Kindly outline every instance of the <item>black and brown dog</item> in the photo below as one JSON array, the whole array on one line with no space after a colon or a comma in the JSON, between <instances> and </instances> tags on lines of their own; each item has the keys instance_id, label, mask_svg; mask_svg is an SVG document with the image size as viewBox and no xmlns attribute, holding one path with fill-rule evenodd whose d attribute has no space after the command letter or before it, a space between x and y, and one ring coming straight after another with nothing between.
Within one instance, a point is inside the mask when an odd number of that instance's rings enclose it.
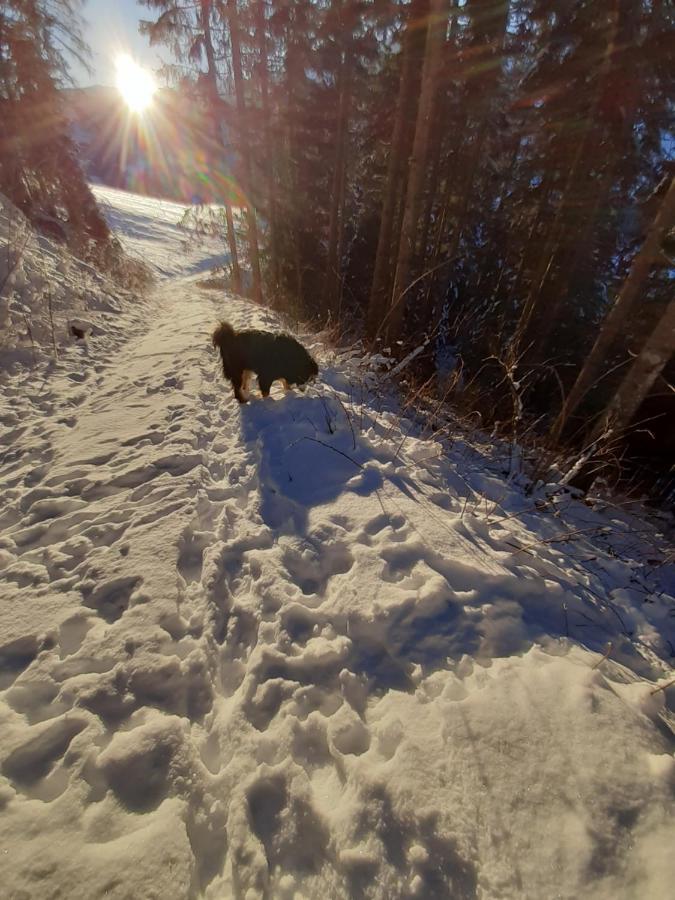
<instances>
[{"instance_id":1,"label":"black and brown dog","mask_svg":"<svg viewBox=\"0 0 675 900\"><path fill-rule=\"evenodd\" d=\"M268 397L273 382L279 379L287 390L294 385L303 386L318 374L318 367L316 362L299 342L287 334L279 334L258 330L235 331L229 323L223 321L215 329L212 336L212 344L220 351L224 376L233 384L235 398L241 403L247 402L249 384L252 374L257 375L262 397Z\"/></svg>"}]
</instances>

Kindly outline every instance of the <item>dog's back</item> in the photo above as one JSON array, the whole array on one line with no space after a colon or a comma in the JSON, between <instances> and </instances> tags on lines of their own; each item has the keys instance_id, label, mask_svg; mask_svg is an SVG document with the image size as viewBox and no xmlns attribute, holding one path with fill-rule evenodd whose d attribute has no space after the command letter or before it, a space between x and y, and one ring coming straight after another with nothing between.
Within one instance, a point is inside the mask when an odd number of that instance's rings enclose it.
<instances>
[{"instance_id":1,"label":"dog's back","mask_svg":"<svg viewBox=\"0 0 675 900\"><path fill-rule=\"evenodd\" d=\"M286 335L273 333L255 329L239 331L236 336L237 345L239 352L246 362L247 367L258 373L260 367L264 367L271 359L279 357L287 343L294 340Z\"/></svg>"}]
</instances>

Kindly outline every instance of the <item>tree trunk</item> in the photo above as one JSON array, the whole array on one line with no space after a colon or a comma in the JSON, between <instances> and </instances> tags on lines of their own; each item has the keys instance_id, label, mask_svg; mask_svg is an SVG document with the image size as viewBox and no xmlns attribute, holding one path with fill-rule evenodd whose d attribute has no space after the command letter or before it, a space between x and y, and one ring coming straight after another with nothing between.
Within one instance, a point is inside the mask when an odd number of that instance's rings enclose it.
<instances>
[{"instance_id":1,"label":"tree trunk","mask_svg":"<svg viewBox=\"0 0 675 900\"><path fill-rule=\"evenodd\" d=\"M233 218L232 206L229 200L225 197L224 202L228 242L232 265L232 290L237 294L242 294L242 281L237 249L235 228Z\"/></svg>"},{"instance_id":2,"label":"tree trunk","mask_svg":"<svg viewBox=\"0 0 675 900\"><path fill-rule=\"evenodd\" d=\"M519 234L527 222L527 216L522 212L509 224L509 231L500 250L502 260L497 280L493 293L496 298L500 295L502 281L512 268L509 262L513 247L510 234ZM522 133L516 140L510 163L500 188L500 198L508 197L509 186L515 183L514 174L517 167L520 150L522 146L523 138ZM504 314L503 311L500 318L500 339L506 332ZM499 214L504 216L505 203L503 198L499 206Z\"/></svg>"},{"instance_id":3,"label":"tree trunk","mask_svg":"<svg viewBox=\"0 0 675 900\"><path fill-rule=\"evenodd\" d=\"M440 203L436 203L439 199L439 173L441 169L441 153L444 141L444 129L438 126L433 133L432 138L433 142L430 154L431 161L427 192L422 217L421 233L416 253L418 268L423 269L428 256L428 247L432 221L432 215L435 204L442 211L445 200L446 190L440 191ZM443 90L435 94L432 106L432 117L435 122L444 121L447 104L447 92ZM450 20L449 32L447 36L447 43L446 54L451 52L457 18L453 16ZM452 5L456 6L457 0L453 0Z\"/></svg>"},{"instance_id":4,"label":"tree trunk","mask_svg":"<svg viewBox=\"0 0 675 900\"><path fill-rule=\"evenodd\" d=\"M449 248L446 255L448 264L452 262L458 251L466 225L476 174L490 130L490 110L498 78L500 56L507 24L508 4L495 4L493 0L471 0L464 7L471 21L472 36L469 51L469 60L473 52L478 52L483 59L484 72L474 72L469 69L469 92L465 101L467 112L465 122L473 120L475 136L469 151L469 159L456 168L462 185ZM439 327L442 311L439 307L435 317L428 301L434 294L428 291L424 318L433 327ZM491 65L485 65L486 59L497 60Z\"/></svg>"},{"instance_id":5,"label":"tree trunk","mask_svg":"<svg viewBox=\"0 0 675 900\"><path fill-rule=\"evenodd\" d=\"M337 79L339 101L334 164L331 197L326 276L326 294L328 309L332 315L336 315L340 293L341 267L339 255L340 237L343 225L343 205L345 178L345 150L350 96L349 75L349 60L345 50L341 48ZM336 0L333 5L336 9L340 33L339 44L343 43L340 0Z\"/></svg>"},{"instance_id":6,"label":"tree trunk","mask_svg":"<svg viewBox=\"0 0 675 900\"><path fill-rule=\"evenodd\" d=\"M342 263L343 257L343 250L345 231L344 225L345 219L345 204L347 177L347 164L345 160L345 164L342 169L342 175L339 187L340 221L340 226L338 236L337 257ZM339 320L341 313L344 288L344 279L341 271L338 285L337 304L337 315Z\"/></svg>"},{"instance_id":7,"label":"tree trunk","mask_svg":"<svg viewBox=\"0 0 675 900\"><path fill-rule=\"evenodd\" d=\"M675 179L674 177L641 249L632 262L631 269L613 306L605 318L600 332L569 394L551 431L551 440L558 441L567 422L596 381L616 340L637 300L642 286L647 278L654 262L659 256L663 236L675 221Z\"/></svg>"},{"instance_id":8,"label":"tree trunk","mask_svg":"<svg viewBox=\"0 0 675 900\"><path fill-rule=\"evenodd\" d=\"M303 67L298 48L293 39L297 31L297 23L289 17L285 30L285 40L286 48L284 69L285 73L285 95L286 107L285 111L286 129L286 192L285 197L286 207L283 211L287 245L289 249L288 256L293 268L295 300L295 305L303 303L303 273L300 240L300 224L297 211L297 199L299 192L298 163L298 125L296 120L298 107L294 93L294 85L300 80Z\"/></svg>"},{"instance_id":9,"label":"tree trunk","mask_svg":"<svg viewBox=\"0 0 675 900\"><path fill-rule=\"evenodd\" d=\"M431 160L429 174L427 181L427 190L421 220L421 232L416 252L416 259L418 268L422 269L426 262L434 203L437 198L438 178L439 172L443 133L442 129L438 128L434 131L432 147L430 155ZM433 121L438 121L440 104L437 98L432 113Z\"/></svg>"},{"instance_id":10,"label":"tree trunk","mask_svg":"<svg viewBox=\"0 0 675 900\"><path fill-rule=\"evenodd\" d=\"M265 0L257 0L255 11L256 15L256 32L260 57L260 72L259 77L261 98L262 124L264 147L263 157L266 170L265 177L267 185L270 247L269 253L272 282L274 289L278 289L280 279L279 266L276 178L274 168L274 161L272 149L270 104L269 96L268 50L267 41L265 7Z\"/></svg>"},{"instance_id":11,"label":"tree trunk","mask_svg":"<svg viewBox=\"0 0 675 900\"><path fill-rule=\"evenodd\" d=\"M367 332L372 339L380 327L387 306L387 296L390 280L390 263L392 252L392 240L402 172L407 151L404 138L409 118L414 115L413 102L413 90L416 74L415 48L419 39L420 23L424 18L428 9L428 0L413 0L410 11L403 40L402 63L396 112L389 151L386 180L383 195L381 218L367 320Z\"/></svg>"},{"instance_id":12,"label":"tree trunk","mask_svg":"<svg viewBox=\"0 0 675 900\"><path fill-rule=\"evenodd\" d=\"M675 352L675 300L671 300L664 313L637 356L592 432L589 443L597 442L607 432L614 434L620 433L628 428L657 379ZM606 466L602 458L595 455L588 459L576 474L569 480L569 484L584 491L589 490L595 480Z\"/></svg>"},{"instance_id":13,"label":"tree trunk","mask_svg":"<svg viewBox=\"0 0 675 900\"><path fill-rule=\"evenodd\" d=\"M424 308L427 327L431 327L431 322L434 306L438 301L438 284L443 275L444 268L439 261L446 232L446 224L451 214L456 186L456 180L455 173L458 168L458 162L462 157L464 137L464 128L457 128L451 147L447 151L444 163L444 175L440 192L440 200L438 204L437 220L435 224L431 257L429 262L432 270L425 282Z\"/></svg>"},{"instance_id":14,"label":"tree trunk","mask_svg":"<svg viewBox=\"0 0 675 900\"><path fill-rule=\"evenodd\" d=\"M207 63L206 81L208 94L213 132L214 145L220 148L221 152L225 156L225 144L222 134L220 118L220 101L217 84L217 73L211 32L210 17L212 6L211 0L201 0L201 13L205 52ZM229 196L224 192L221 198L225 208L228 244L229 248L232 268L232 288L235 293L241 294L242 290L241 272L239 264L235 230L233 221L232 208Z\"/></svg>"},{"instance_id":15,"label":"tree trunk","mask_svg":"<svg viewBox=\"0 0 675 900\"><path fill-rule=\"evenodd\" d=\"M452 262L457 253L462 235L464 231L474 180L480 157L487 134L487 120L484 119L475 140L475 146L472 150L470 160L467 165L460 204L456 218L451 240L446 256L448 264ZM433 319L434 328L439 325L442 311L438 309L434 318L431 314L431 309L427 312L429 322Z\"/></svg>"},{"instance_id":16,"label":"tree trunk","mask_svg":"<svg viewBox=\"0 0 675 900\"><path fill-rule=\"evenodd\" d=\"M584 132L579 138L557 212L531 283L514 338L515 356L523 346L524 352L529 354L529 347L536 348L535 352L542 351L550 333L557 322L563 298L559 293L551 303L546 303L541 315L535 316L542 298L543 289L553 268L560 246L564 241L565 231L570 227L566 215L571 206L574 190L582 180L590 164L588 158L593 145L593 133L596 123L596 114L606 81L611 71L619 23L618 12L618 0L614 0L607 24L608 31L607 42L596 80L596 86L586 118Z\"/></svg>"},{"instance_id":17,"label":"tree trunk","mask_svg":"<svg viewBox=\"0 0 675 900\"><path fill-rule=\"evenodd\" d=\"M617 431L627 428L655 382L675 352L675 300L671 300L665 311L626 374L593 434L601 434L608 426Z\"/></svg>"},{"instance_id":18,"label":"tree trunk","mask_svg":"<svg viewBox=\"0 0 675 900\"><path fill-rule=\"evenodd\" d=\"M405 307L405 297L410 281L412 256L415 248L431 127L431 113L438 80L438 73L444 45L447 7L448 0L432 0L430 10L414 141L409 166L409 174L404 209L391 302L387 318L383 323L388 341L396 341L400 335Z\"/></svg>"},{"instance_id":19,"label":"tree trunk","mask_svg":"<svg viewBox=\"0 0 675 900\"><path fill-rule=\"evenodd\" d=\"M252 273L252 299L257 302L262 302L262 291L257 224L251 196L252 184L252 173L250 143L242 69L238 22L237 0L228 0L227 11L232 59L232 66L239 123L240 143L240 155L242 160L243 182L243 190L245 201L250 262Z\"/></svg>"}]
</instances>

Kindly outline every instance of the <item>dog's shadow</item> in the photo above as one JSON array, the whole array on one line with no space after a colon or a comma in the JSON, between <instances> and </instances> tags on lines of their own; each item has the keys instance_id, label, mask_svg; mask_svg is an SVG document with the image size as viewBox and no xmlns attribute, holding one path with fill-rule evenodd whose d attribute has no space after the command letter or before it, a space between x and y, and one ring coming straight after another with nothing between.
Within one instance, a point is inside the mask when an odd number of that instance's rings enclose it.
<instances>
[{"instance_id":1,"label":"dog's shadow","mask_svg":"<svg viewBox=\"0 0 675 900\"><path fill-rule=\"evenodd\" d=\"M374 458L372 451L363 442L355 440L348 421L336 400L290 392L283 396L271 397L265 400L256 397L241 407L241 423L243 440L258 454L262 517L269 527L285 532L302 533L306 531L309 509L330 502L346 490L363 495L368 494L380 487L382 480L378 470L367 463Z\"/></svg>"}]
</instances>

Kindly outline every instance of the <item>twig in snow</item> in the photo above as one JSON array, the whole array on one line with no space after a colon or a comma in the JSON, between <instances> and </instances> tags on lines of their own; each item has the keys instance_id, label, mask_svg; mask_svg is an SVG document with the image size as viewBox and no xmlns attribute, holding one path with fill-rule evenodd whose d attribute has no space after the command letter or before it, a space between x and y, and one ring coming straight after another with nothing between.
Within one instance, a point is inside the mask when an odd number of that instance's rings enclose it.
<instances>
[{"instance_id":1,"label":"twig in snow","mask_svg":"<svg viewBox=\"0 0 675 900\"><path fill-rule=\"evenodd\" d=\"M400 373L405 368L428 346L432 339L433 333L428 338L411 352L388 373L389 377L393 377Z\"/></svg>"},{"instance_id":2,"label":"twig in snow","mask_svg":"<svg viewBox=\"0 0 675 900\"><path fill-rule=\"evenodd\" d=\"M521 551L525 551L537 546L549 544L564 543L568 542L576 538L580 535L592 533L601 533L604 529L600 526L593 526L592 528L580 529L573 529L550 538L544 538L530 543L522 547L516 548Z\"/></svg>"},{"instance_id":3,"label":"twig in snow","mask_svg":"<svg viewBox=\"0 0 675 900\"><path fill-rule=\"evenodd\" d=\"M317 438L307 436L303 436L296 441L289 445L289 449L302 441L309 441L317 443L344 457L360 469L364 469L363 465L344 452Z\"/></svg>"},{"instance_id":4,"label":"twig in snow","mask_svg":"<svg viewBox=\"0 0 675 900\"><path fill-rule=\"evenodd\" d=\"M30 230L26 229L22 235L23 241L19 247L18 240L16 246L12 240L12 220L10 211L8 219L8 234L6 250L6 256L7 260L5 276L0 283L0 297L1 297L8 282L21 261L23 257L31 236ZM21 228L21 222L17 227L18 232Z\"/></svg>"},{"instance_id":5,"label":"twig in snow","mask_svg":"<svg viewBox=\"0 0 675 900\"><path fill-rule=\"evenodd\" d=\"M51 328L52 341L53 345L54 358L57 360L58 356L55 333L55 327L54 323L53 314L52 293L50 289L47 292L47 300L49 316Z\"/></svg>"},{"instance_id":6,"label":"twig in snow","mask_svg":"<svg viewBox=\"0 0 675 900\"><path fill-rule=\"evenodd\" d=\"M324 397L320 396L321 401L324 408L324 415L328 430L331 435L334 434L333 422L331 417L329 408Z\"/></svg>"},{"instance_id":7,"label":"twig in snow","mask_svg":"<svg viewBox=\"0 0 675 900\"><path fill-rule=\"evenodd\" d=\"M611 640L607 645L606 649L604 653L601 657L591 668L594 670L598 668L605 660L609 658L613 648Z\"/></svg>"},{"instance_id":8,"label":"twig in snow","mask_svg":"<svg viewBox=\"0 0 675 900\"><path fill-rule=\"evenodd\" d=\"M487 525L491 526L499 524L500 525L509 520L540 511L536 504L527 507L509 514L500 503L507 495L506 491L495 503L489 515ZM500 517L490 521L498 507L504 514Z\"/></svg>"},{"instance_id":9,"label":"twig in snow","mask_svg":"<svg viewBox=\"0 0 675 900\"><path fill-rule=\"evenodd\" d=\"M437 417L439 411L446 400L448 395L455 385L451 383L451 386L447 389L434 408L429 418L430 423ZM399 454L412 429L412 425L403 438L395 453L395 459ZM420 439L425 435L428 425L421 430ZM431 379L430 377L422 386L421 390L428 384ZM435 438L442 429L441 429L433 435ZM444 428L454 424L450 422ZM411 399L415 400L416 395Z\"/></svg>"},{"instance_id":10,"label":"twig in snow","mask_svg":"<svg viewBox=\"0 0 675 900\"><path fill-rule=\"evenodd\" d=\"M522 355L510 353L507 362L494 355L486 359L493 359L503 367L505 375L504 379L507 383L512 396L511 445L511 456L509 466L508 481L512 480L516 473L516 461L519 457L518 436L518 429L523 416L524 408L522 398L523 381L516 378L516 372L521 363Z\"/></svg>"},{"instance_id":11,"label":"twig in snow","mask_svg":"<svg viewBox=\"0 0 675 900\"><path fill-rule=\"evenodd\" d=\"M575 614L586 620L588 622L595 627L608 634L611 635L612 633L608 627L604 625L604 623L595 620L590 616L582 611L577 609L578 610L574 610ZM576 627L582 627L578 622Z\"/></svg>"},{"instance_id":12,"label":"twig in snow","mask_svg":"<svg viewBox=\"0 0 675 900\"><path fill-rule=\"evenodd\" d=\"M404 415L408 409L417 399L421 393L431 382L436 376L432 374L423 384L409 396L407 398L405 403L400 410L396 420L391 424L385 437L385 440L389 440L399 423L399 421ZM406 435L405 434L404 440L406 439L411 430L415 427L414 421Z\"/></svg>"},{"instance_id":13,"label":"twig in snow","mask_svg":"<svg viewBox=\"0 0 675 900\"><path fill-rule=\"evenodd\" d=\"M669 687L675 684L675 677L669 681L650 691L650 695L654 695L661 691L665 691Z\"/></svg>"},{"instance_id":14,"label":"twig in snow","mask_svg":"<svg viewBox=\"0 0 675 900\"><path fill-rule=\"evenodd\" d=\"M31 344L32 355L34 365L37 361L36 352L34 339L30 319L27 313L23 314L24 321L26 328L27 334L30 340Z\"/></svg>"},{"instance_id":15,"label":"twig in snow","mask_svg":"<svg viewBox=\"0 0 675 900\"><path fill-rule=\"evenodd\" d=\"M492 523L488 520L493 516L495 512L498 507L503 510L506 517L506 512L502 506L502 502L506 497L509 491L504 491L497 500L494 501L492 508L488 514L487 509L487 496L486 499L486 513L487 519L486 523L488 526ZM503 521L503 518L498 521Z\"/></svg>"},{"instance_id":16,"label":"twig in snow","mask_svg":"<svg viewBox=\"0 0 675 900\"><path fill-rule=\"evenodd\" d=\"M343 410L351 431L353 443L353 449L356 450L356 439L351 417L348 410L338 394L334 390L333 394L341 406Z\"/></svg>"},{"instance_id":17,"label":"twig in snow","mask_svg":"<svg viewBox=\"0 0 675 900\"><path fill-rule=\"evenodd\" d=\"M307 414L303 414L302 418L304 418L311 425L315 432L318 432L319 430L316 425L313 421Z\"/></svg>"}]
</instances>

